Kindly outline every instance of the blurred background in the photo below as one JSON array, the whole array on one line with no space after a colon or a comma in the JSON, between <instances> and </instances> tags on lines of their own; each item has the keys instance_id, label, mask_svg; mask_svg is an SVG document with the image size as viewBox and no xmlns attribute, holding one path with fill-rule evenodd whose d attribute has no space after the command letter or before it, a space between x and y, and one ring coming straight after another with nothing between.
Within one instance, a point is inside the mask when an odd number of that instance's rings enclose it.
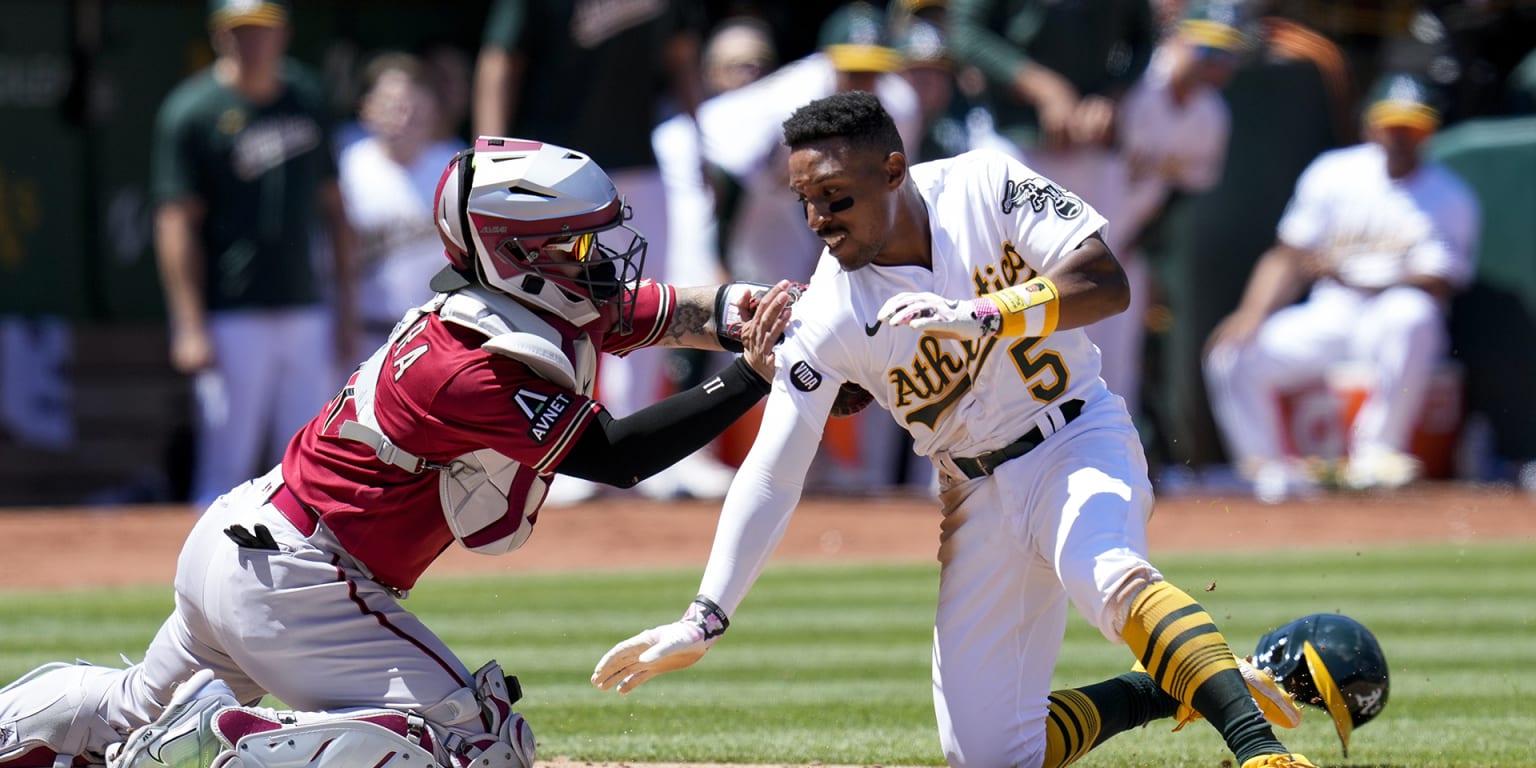
<instances>
[{"instance_id":1,"label":"blurred background","mask_svg":"<svg viewBox=\"0 0 1536 768\"><path fill-rule=\"evenodd\" d=\"M1134 318L1146 333L1134 352L1142 364L1137 411L1157 479L1166 493L1197 492L1227 460L1200 381L1200 350L1215 324L1236 306L1252 266L1273 241L1276 224L1301 170L1321 152L1359 142L1359 110L1368 86L1382 72L1408 69L1431 80L1443 95L1442 127L1429 146L1477 192L1483 216L1476 278L1448 313L1452 352L1430 400L1439 419L1426 419L1415 447L1431 481L1526 483L1536 484L1536 155L1536 3L1529 0L1282 0L1250 4L1255 36L1221 94L1232 115L1225 169L1209 189L1171 196L1139 240L1153 276L1146 308ZM214 61L204 0L0 0L0 506L99 505L185 502L194 458L191 380L171 367L164 298L156 265L150 159L156 116L171 89ZM474 81L491 1L303 0L292 9L290 56L322 78L341 142L357 121L368 65L384 52L406 52L427 63L446 133L465 143L474 129ZM728 63L757 81L826 47L826 23L845 3L712 1L693 4L701 78L712 33L745 16L769 37ZM823 478L819 488L832 494L892 488L926 491L926 478L901 458L902 442L881 414L827 445L840 477ZM1337 455L1348 389L1326 388L1286 396L1287 435L1299 454ZM895 1L875 8L886 17L889 44L912 68L935 61L902 44L904 26L946 3ZM720 234L706 270L672 275L676 283L701 284L745 272L731 261L730 238ZM985 92L962 61L940 54L968 108L986 110ZM730 229L729 185L714 184L698 227ZM1163 30L1184 13L1183 3L1158 0L1147 7ZM715 448L720 463L740 460L740 434ZM590 83L561 82L575 100L602 99ZM687 382L689 361L659 366L670 383ZM338 376L325 361L317 360L315 376ZM671 116L663 104L651 118L658 126ZM702 88L714 98L736 83ZM920 160L948 151L937 141Z\"/></svg>"}]
</instances>

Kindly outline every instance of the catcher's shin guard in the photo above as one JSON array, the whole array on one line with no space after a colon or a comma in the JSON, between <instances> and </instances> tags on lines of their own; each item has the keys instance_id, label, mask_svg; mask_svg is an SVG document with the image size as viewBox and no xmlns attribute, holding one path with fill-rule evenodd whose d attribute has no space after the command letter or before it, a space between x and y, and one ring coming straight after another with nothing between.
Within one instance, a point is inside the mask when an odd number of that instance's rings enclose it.
<instances>
[{"instance_id":1,"label":"catcher's shin guard","mask_svg":"<svg viewBox=\"0 0 1536 768\"><path fill-rule=\"evenodd\" d=\"M109 768L351 768L358 765L380 768L533 768L535 746L531 728L511 707L518 697L515 678L506 677L494 661L476 673L476 684L425 710L425 714L378 708L359 708L328 712L299 712L239 706L222 683L203 671L183 685L159 721L134 733L120 753L109 756Z\"/></svg>"},{"instance_id":2,"label":"catcher's shin guard","mask_svg":"<svg viewBox=\"0 0 1536 768\"><path fill-rule=\"evenodd\" d=\"M35 669L0 690L0 768L31 768L38 766L68 765L76 761L101 764L107 746L122 738L100 715L98 710L110 687L122 670L85 664L51 663Z\"/></svg>"}]
</instances>

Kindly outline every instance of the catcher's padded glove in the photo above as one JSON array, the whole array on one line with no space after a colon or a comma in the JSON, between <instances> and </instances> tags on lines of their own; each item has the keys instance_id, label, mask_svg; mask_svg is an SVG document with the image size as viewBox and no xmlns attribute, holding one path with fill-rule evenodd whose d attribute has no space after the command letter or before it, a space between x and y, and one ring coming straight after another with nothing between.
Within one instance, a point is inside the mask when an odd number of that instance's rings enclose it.
<instances>
[{"instance_id":1,"label":"catcher's padded glove","mask_svg":"<svg viewBox=\"0 0 1536 768\"><path fill-rule=\"evenodd\" d=\"M874 399L872 394L861 386L852 382L845 382L840 387L834 401L831 412L831 416L840 418L855 415L870 405Z\"/></svg>"},{"instance_id":2,"label":"catcher's padded glove","mask_svg":"<svg viewBox=\"0 0 1536 768\"><path fill-rule=\"evenodd\" d=\"M743 326L756 310L762 298L772 286L754 282L738 281L720 285L715 298L715 313L718 341L726 351L738 353L743 351L742 338ZM790 297L790 308L796 303L803 294L807 286L801 283L790 282L787 289Z\"/></svg>"},{"instance_id":3,"label":"catcher's padded glove","mask_svg":"<svg viewBox=\"0 0 1536 768\"><path fill-rule=\"evenodd\" d=\"M700 659L729 625L729 620L719 606L710 599L700 596L695 599L681 619L672 623L651 628L617 644L600 659L591 678L593 684L603 690L615 688L621 694L629 692L656 675L690 666Z\"/></svg>"}]
</instances>

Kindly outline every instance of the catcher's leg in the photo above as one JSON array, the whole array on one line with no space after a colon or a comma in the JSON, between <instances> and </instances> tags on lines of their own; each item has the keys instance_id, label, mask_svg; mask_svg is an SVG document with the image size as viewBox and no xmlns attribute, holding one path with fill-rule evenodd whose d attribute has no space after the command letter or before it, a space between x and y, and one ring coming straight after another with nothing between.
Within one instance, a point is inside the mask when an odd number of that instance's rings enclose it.
<instances>
[{"instance_id":1,"label":"catcher's leg","mask_svg":"<svg viewBox=\"0 0 1536 768\"><path fill-rule=\"evenodd\" d=\"M37 668L0 690L0 768L32 768L38 766L68 765L76 758L88 763L100 763L106 746L121 739L121 735L102 718L99 709L111 686L121 678L123 670L84 664L50 663Z\"/></svg>"},{"instance_id":2,"label":"catcher's leg","mask_svg":"<svg viewBox=\"0 0 1536 768\"><path fill-rule=\"evenodd\" d=\"M434 765L443 768L532 768L536 750L532 731L522 716L510 709L520 694L514 678L505 677L496 663L491 661L475 674L476 686L427 709L426 715L389 709L357 708L333 712L297 712L240 706L228 689L205 669L183 684L159 721L134 732L120 750L108 755L109 768L344 768L354 766L421 768ZM436 720L463 715L467 715L453 723Z\"/></svg>"}]
</instances>

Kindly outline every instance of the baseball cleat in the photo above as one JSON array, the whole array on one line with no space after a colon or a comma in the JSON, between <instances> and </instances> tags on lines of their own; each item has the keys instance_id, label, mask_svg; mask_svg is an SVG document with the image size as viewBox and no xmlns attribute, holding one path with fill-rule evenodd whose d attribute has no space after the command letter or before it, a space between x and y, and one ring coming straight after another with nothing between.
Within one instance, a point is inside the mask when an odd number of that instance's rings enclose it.
<instances>
[{"instance_id":1,"label":"baseball cleat","mask_svg":"<svg viewBox=\"0 0 1536 768\"><path fill-rule=\"evenodd\" d=\"M169 704L156 721L133 732L119 749L110 750L107 761L109 768L208 768L226 746L212 730L211 721L215 715L226 708L240 706L230 688L215 677L211 670L204 669L197 672L178 686Z\"/></svg>"},{"instance_id":2,"label":"baseball cleat","mask_svg":"<svg viewBox=\"0 0 1536 768\"><path fill-rule=\"evenodd\" d=\"M1296 753L1261 756L1244 762L1240 768L1318 768L1312 763L1304 756Z\"/></svg>"}]
</instances>

